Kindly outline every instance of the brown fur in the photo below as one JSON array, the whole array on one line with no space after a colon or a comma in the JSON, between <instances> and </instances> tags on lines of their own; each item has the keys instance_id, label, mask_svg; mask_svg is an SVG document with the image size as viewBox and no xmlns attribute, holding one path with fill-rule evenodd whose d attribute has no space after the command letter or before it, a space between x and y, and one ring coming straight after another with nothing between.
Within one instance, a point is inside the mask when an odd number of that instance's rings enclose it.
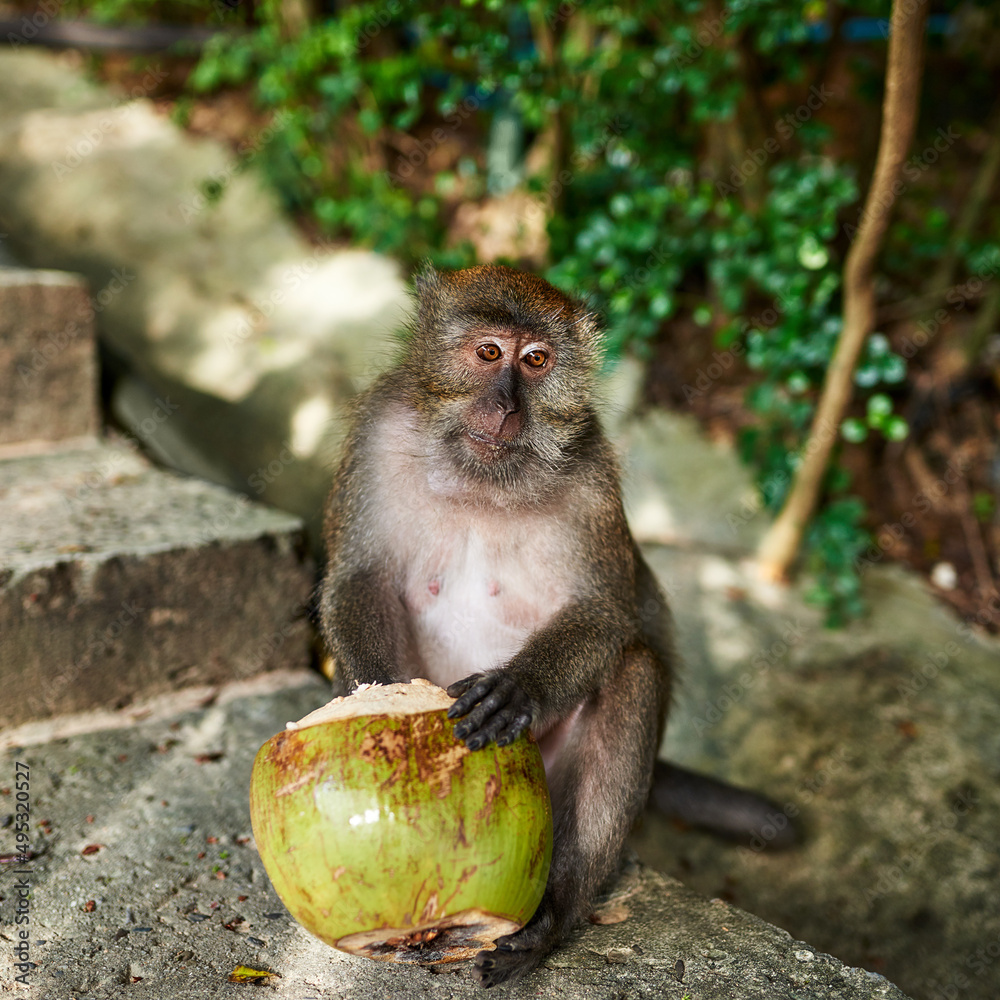
<instances>
[{"instance_id":1,"label":"brown fur","mask_svg":"<svg viewBox=\"0 0 1000 1000\"><path fill-rule=\"evenodd\" d=\"M591 401L600 354L599 323L588 310L535 276L487 265L447 275L429 271L418 281L419 313L402 360L363 397L331 497L327 520L328 566L322 594L321 625L340 672L349 686L421 676L446 685L458 698L451 712L463 717L455 733L471 747L509 742L530 725L544 753L555 817L553 866L542 903L529 924L477 958L475 975L487 987L529 972L587 911L592 898L616 871L623 840L646 801L669 698L672 655L666 602L626 527L613 453L599 427ZM494 363L476 354L485 342L504 355Z\"/></svg>"}]
</instances>

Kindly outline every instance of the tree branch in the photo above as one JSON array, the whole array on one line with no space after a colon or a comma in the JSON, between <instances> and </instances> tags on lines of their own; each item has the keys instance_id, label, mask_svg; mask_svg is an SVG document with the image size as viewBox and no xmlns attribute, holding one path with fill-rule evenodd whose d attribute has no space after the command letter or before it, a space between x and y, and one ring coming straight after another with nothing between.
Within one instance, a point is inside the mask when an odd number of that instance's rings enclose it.
<instances>
[{"instance_id":1,"label":"tree branch","mask_svg":"<svg viewBox=\"0 0 1000 1000\"><path fill-rule=\"evenodd\" d=\"M875 169L856 237L845 262L843 288L843 326L826 377L808 440L784 507L758 547L758 561L761 574L768 579L784 579L800 547L802 536L814 510L838 431L852 393L852 377L866 337L873 330L875 318L874 266L898 190L898 181L916 126L922 68L922 47L928 0L917 0L916 6L906 0L893 0L881 133Z\"/></svg>"}]
</instances>

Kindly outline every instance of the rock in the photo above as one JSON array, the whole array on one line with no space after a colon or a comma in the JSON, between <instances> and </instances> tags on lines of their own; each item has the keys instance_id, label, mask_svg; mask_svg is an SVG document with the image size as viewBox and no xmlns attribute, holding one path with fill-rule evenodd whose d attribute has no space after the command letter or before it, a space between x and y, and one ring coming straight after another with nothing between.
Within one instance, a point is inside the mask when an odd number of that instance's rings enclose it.
<instances>
[{"instance_id":1,"label":"rock","mask_svg":"<svg viewBox=\"0 0 1000 1000\"><path fill-rule=\"evenodd\" d=\"M1000 904L986 888L1000 878L1000 789L993 777L1000 754L1000 643L956 619L919 578L897 566L874 566L864 577L870 616L844 630L826 629L817 611L802 602L803 587L784 588L759 582L753 563L675 547L646 547L646 555L671 595L684 667L661 755L765 793L777 803L770 823L750 848L729 847L704 834L679 830L650 811L631 842L643 860L707 895L721 895L848 963L882 971L907 992L919 997L960 995L966 1000L994 1000L1000 957ZM802 846L776 854L766 844L787 822L799 826ZM982 609L983 622L1000 615L1000 600Z\"/></svg>"},{"instance_id":2,"label":"rock","mask_svg":"<svg viewBox=\"0 0 1000 1000\"><path fill-rule=\"evenodd\" d=\"M751 554L769 520L760 504L752 476L730 448L706 440L693 417L653 409L637 417L616 419L617 441L624 454L624 483L626 510L634 533L638 541L713 550L731 558Z\"/></svg>"},{"instance_id":3,"label":"rock","mask_svg":"<svg viewBox=\"0 0 1000 1000\"><path fill-rule=\"evenodd\" d=\"M251 167L254 151L270 140L280 120L256 134L242 162L218 142L189 137L140 95L126 97L89 83L67 58L25 49L0 53L0 186L4 191L0 222L20 258L33 265L66 267L86 276L99 307L97 334L132 371L132 380L114 395L113 405L123 420L144 419L157 398L170 397L176 404L160 453L182 470L204 476L316 522L330 484L332 459L341 433L344 406L384 362L394 331L408 315L409 300L395 263L366 251L309 246L281 214L276 200ZM260 474L286 454L280 478ZM222 191L218 199L205 196L206 180ZM159 69L151 68L149 88L155 87Z\"/></svg>"},{"instance_id":4,"label":"rock","mask_svg":"<svg viewBox=\"0 0 1000 1000\"><path fill-rule=\"evenodd\" d=\"M197 1000L235 996L227 977L238 964L278 973L267 984L277 996L440 998L483 998L465 962L433 972L349 956L329 948L294 923L274 893L252 843L246 791L256 748L286 724L327 701L330 690L313 675L302 674L276 689L265 676L222 688L212 706L181 711L165 709L125 728L67 736L14 751L51 823L38 829L33 841L31 925L29 982L49 1000L91 995L120 996L124 977L140 970L144 997ZM701 898L671 879L631 862L591 917L524 982L500 992L510 999L557 995L572 1000L612 997L735 1000L905 1000L904 995L883 977L852 968L725 902ZM101 962L82 961L80 956L100 952ZM23 731L3 734L7 742L25 737Z\"/></svg>"},{"instance_id":5,"label":"rock","mask_svg":"<svg viewBox=\"0 0 1000 1000\"><path fill-rule=\"evenodd\" d=\"M309 661L311 634L305 616L314 578L299 518L251 503L246 497L216 486L152 468L134 452L121 446L101 445L77 450L0 461L0 685L0 727L52 714L120 704L185 685L216 683L262 670L303 665Z\"/></svg>"},{"instance_id":6,"label":"rock","mask_svg":"<svg viewBox=\"0 0 1000 1000\"><path fill-rule=\"evenodd\" d=\"M33 442L56 442L76 439L95 440L98 428L95 348L93 322L94 315L85 282L77 276L60 272L0 268L0 447Z\"/></svg>"}]
</instances>

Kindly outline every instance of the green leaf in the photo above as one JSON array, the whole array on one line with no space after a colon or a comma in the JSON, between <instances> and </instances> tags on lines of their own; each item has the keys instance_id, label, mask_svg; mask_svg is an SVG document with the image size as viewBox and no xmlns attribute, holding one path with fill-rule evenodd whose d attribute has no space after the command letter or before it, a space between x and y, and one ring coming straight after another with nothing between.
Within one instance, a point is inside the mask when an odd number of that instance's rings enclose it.
<instances>
[{"instance_id":1,"label":"green leaf","mask_svg":"<svg viewBox=\"0 0 1000 1000\"><path fill-rule=\"evenodd\" d=\"M886 421L882 427L882 432L886 438L892 441L899 441L905 439L910 431L907 422L901 417L897 416L893 416Z\"/></svg>"},{"instance_id":2,"label":"green leaf","mask_svg":"<svg viewBox=\"0 0 1000 1000\"><path fill-rule=\"evenodd\" d=\"M855 418L846 418L841 425L841 434L844 439L852 443L859 443L864 441L867 437L868 429L864 422Z\"/></svg>"},{"instance_id":3,"label":"green leaf","mask_svg":"<svg viewBox=\"0 0 1000 1000\"><path fill-rule=\"evenodd\" d=\"M867 401L866 410L869 422L873 426L878 426L884 419L892 413L893 405L892 400L887 395L879 393L871 396Z\"/></svg>"}]
</instances>

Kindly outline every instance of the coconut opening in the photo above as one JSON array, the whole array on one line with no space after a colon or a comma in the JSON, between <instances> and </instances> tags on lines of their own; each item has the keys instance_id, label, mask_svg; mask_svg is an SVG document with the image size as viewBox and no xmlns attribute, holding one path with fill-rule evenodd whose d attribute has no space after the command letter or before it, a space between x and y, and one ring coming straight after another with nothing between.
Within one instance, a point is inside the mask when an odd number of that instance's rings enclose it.
<instances>
[{"instance_id":1,"label":"coconut opening","mask_svg":"<svg viewBox=\"0 0 1000 1000\"><path fill-rule=\"evenodd\" d=\"M495 939L516 932L521 925L511 920L476 909L468 909L431 923L412 928L381 928L349 935L338 940L335 946L347 952L375 960L407 964L434 965L473 959L481 951L495 949Z\"/></svg>"},{"instance_id":2,"label":"coconut opening","mask_svg":"<svg viewBox=\"0 0 1000 1000\"><path fill-rule=\"evenodd\" d=\"M286 730L298 730L336 720L367 715L390 715L401 716L417 714L449 708L455 701L443 689L426 680L418 678L408 683L396 683L387 685L373 684L360 685L350 695L335 698L325 705L311 712L296 722L289 721L286 725Z\"/></svg>"}]
</instances>

